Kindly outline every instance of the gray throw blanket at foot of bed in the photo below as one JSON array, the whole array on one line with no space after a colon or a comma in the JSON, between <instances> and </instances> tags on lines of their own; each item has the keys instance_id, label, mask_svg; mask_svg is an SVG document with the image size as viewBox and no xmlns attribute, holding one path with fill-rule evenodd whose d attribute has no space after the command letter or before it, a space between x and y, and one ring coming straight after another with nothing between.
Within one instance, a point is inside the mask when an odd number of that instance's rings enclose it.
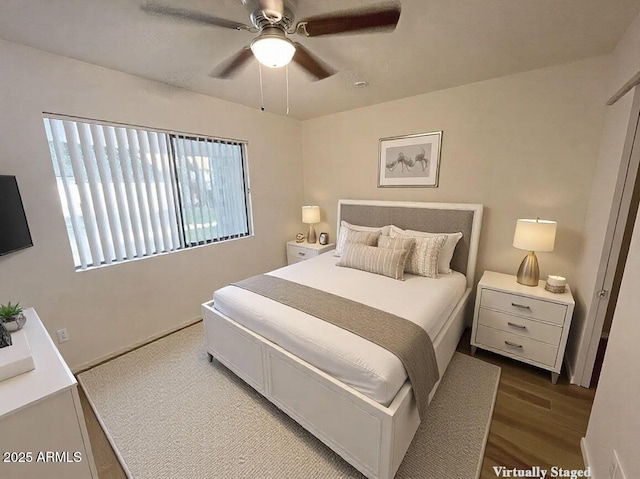
<instances>
[{"instance_id":1,"label":"gray throw blanket at foot of bed","mask_svg":"<svg viewBox=\"0 0 640 479\"><path fill-rule=\"evenodd\" d=\"M250 291L328 322L362 337L386 349L398 357L404 366L412 386L420 417L423 420L428 404L428 395L439 378L438 367L432 342L426 331L416 324L406 319L336 295L270 275L258 275L231 285Z\"/></svg>"}]
</instances>

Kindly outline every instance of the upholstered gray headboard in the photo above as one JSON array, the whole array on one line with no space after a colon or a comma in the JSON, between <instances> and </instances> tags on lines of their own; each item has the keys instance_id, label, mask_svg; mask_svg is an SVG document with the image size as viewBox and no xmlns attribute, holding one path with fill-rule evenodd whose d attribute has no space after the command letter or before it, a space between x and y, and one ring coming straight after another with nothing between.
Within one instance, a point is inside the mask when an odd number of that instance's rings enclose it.
<instances>
[{"instance_id":1,"label":"upholstered gray headboard","mask_svg":"<svg viewBox=\"0 0 640 479\"><path fill-rule=\"evenodd\" d=\"M468 284L473 284L483 207L478 204L436 203L381 201L359 200L340 200L338 207L338 232L340 223L343 220L353 224L367 226L383 226L392 224L404 229L420 231L449 233L462 232L463 236L457 245L451 264L451 268L468 276Z\"/></svg>"}]
</instances>

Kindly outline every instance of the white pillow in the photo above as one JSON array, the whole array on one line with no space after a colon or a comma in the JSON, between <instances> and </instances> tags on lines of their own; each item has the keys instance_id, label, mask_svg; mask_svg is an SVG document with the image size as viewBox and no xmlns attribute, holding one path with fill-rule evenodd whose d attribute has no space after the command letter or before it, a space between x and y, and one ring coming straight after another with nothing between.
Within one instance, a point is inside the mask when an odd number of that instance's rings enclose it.
<instances>
[{"instance_id":1,"label":"white pillow","mask_svg":"<svg viewBox=\"0 0 640 479\"><path fill-rule=\"evenodd\" d=\"M430 238L443 235L447 237L446 241L440 252L438 263L438 273L444 274L451 273L450 264L457 244L463 235L461 232L453 233L433 233L410 230L403 230L395 226L390 226L390 236L393 238L401 235L406 236L412 236L417 238L424 237Z\"/></svg>"},{"instance_id":2,"label":"white pillow","mask_svg":"<svg viewBox=\"0 0 640 479\"><path fill-rule=\"evenodd\" d=\"M367 232L378 233L383 236L389 236L392 226L376 227L371 227L355 225L349 223L345 221L341 221L341 224L336 243L336 247L334 251L334 256L341 256L345 246L347 234L349 230L356 231L362 231Z\"/></svg>"}]
</instances>

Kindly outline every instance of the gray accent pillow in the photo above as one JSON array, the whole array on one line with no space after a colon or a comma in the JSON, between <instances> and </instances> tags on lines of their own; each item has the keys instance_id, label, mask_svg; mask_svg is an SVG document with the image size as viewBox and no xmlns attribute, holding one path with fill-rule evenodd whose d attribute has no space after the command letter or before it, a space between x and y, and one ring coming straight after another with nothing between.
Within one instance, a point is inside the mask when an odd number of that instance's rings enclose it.
<instances>
[{"instance_id":1,"label":"gray accent pillow","mask_svg":"<svg viewBox=\"0 0 640 479\"><path fill-rule=\"evenodd\" d=\"M393 250L400 249L408 250L410 256L415 243L414 238L404 237L400 237L392 238L389 236L381 236L378 241L378 247L382 248L393 249Z\"/></svg>"},{"instance_id":2,"label":"gray accent pillow","mask_svg":"<svg viewBox=\"0 0 640 479\"><path fill-rule=\"evenodd\" d=\"M338 233L338 237L336 243L336 247L334 251L334 256L339 256L341 255L347 240L347 236L350 231L361 231L375 233L388 236L392 225L381 227L370 227L351 224L345 221L341 221L341 225Z\"/></svg>"},{"instance_id":3,"label":"gray accent pillow","mask_svg":"<svg viewBox=\"0 0 640 479\"><path fill-rule=\"evenodd\" d=\"M345 241L342 249L349 243L359 244L363 244L369 246L377 246L378 240L380 236L380 232L374 232L351 230L350 229L346 231L345 237Z\"/></svg>"}]
</instances>

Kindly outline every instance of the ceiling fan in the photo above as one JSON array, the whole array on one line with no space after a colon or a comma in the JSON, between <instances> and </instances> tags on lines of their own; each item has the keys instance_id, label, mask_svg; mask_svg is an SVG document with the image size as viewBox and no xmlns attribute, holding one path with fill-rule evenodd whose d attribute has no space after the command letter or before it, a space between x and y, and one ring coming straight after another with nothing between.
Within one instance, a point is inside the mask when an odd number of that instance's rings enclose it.
<instances>
[{"instance_id":1,"label":"ceiling fan","mask_svg":"<svg viewBox=\"0 0 640 479\"><path fill-rule=\"evenodd\" d=\"M237 75L253 55L263 65L274 68L282 67L292 61L301 67L315 79L320 80L333 75L336 71L320 60L301 44L290 40L287 36L295 34L305 37L311 37L358 32L387 31L395 29L400 16L401 9L398 2L388 3L371 8L333 13L309 18L295 23L295 0L241 0L248 11L251 25L244 24L220 18L206 13L170 6L152 1L142 4L141 9L145 12L195 23L253 33L258 33L250 44L220 64L210 75L215 78L227 79Z\"/></svg>"}]
</instances>

